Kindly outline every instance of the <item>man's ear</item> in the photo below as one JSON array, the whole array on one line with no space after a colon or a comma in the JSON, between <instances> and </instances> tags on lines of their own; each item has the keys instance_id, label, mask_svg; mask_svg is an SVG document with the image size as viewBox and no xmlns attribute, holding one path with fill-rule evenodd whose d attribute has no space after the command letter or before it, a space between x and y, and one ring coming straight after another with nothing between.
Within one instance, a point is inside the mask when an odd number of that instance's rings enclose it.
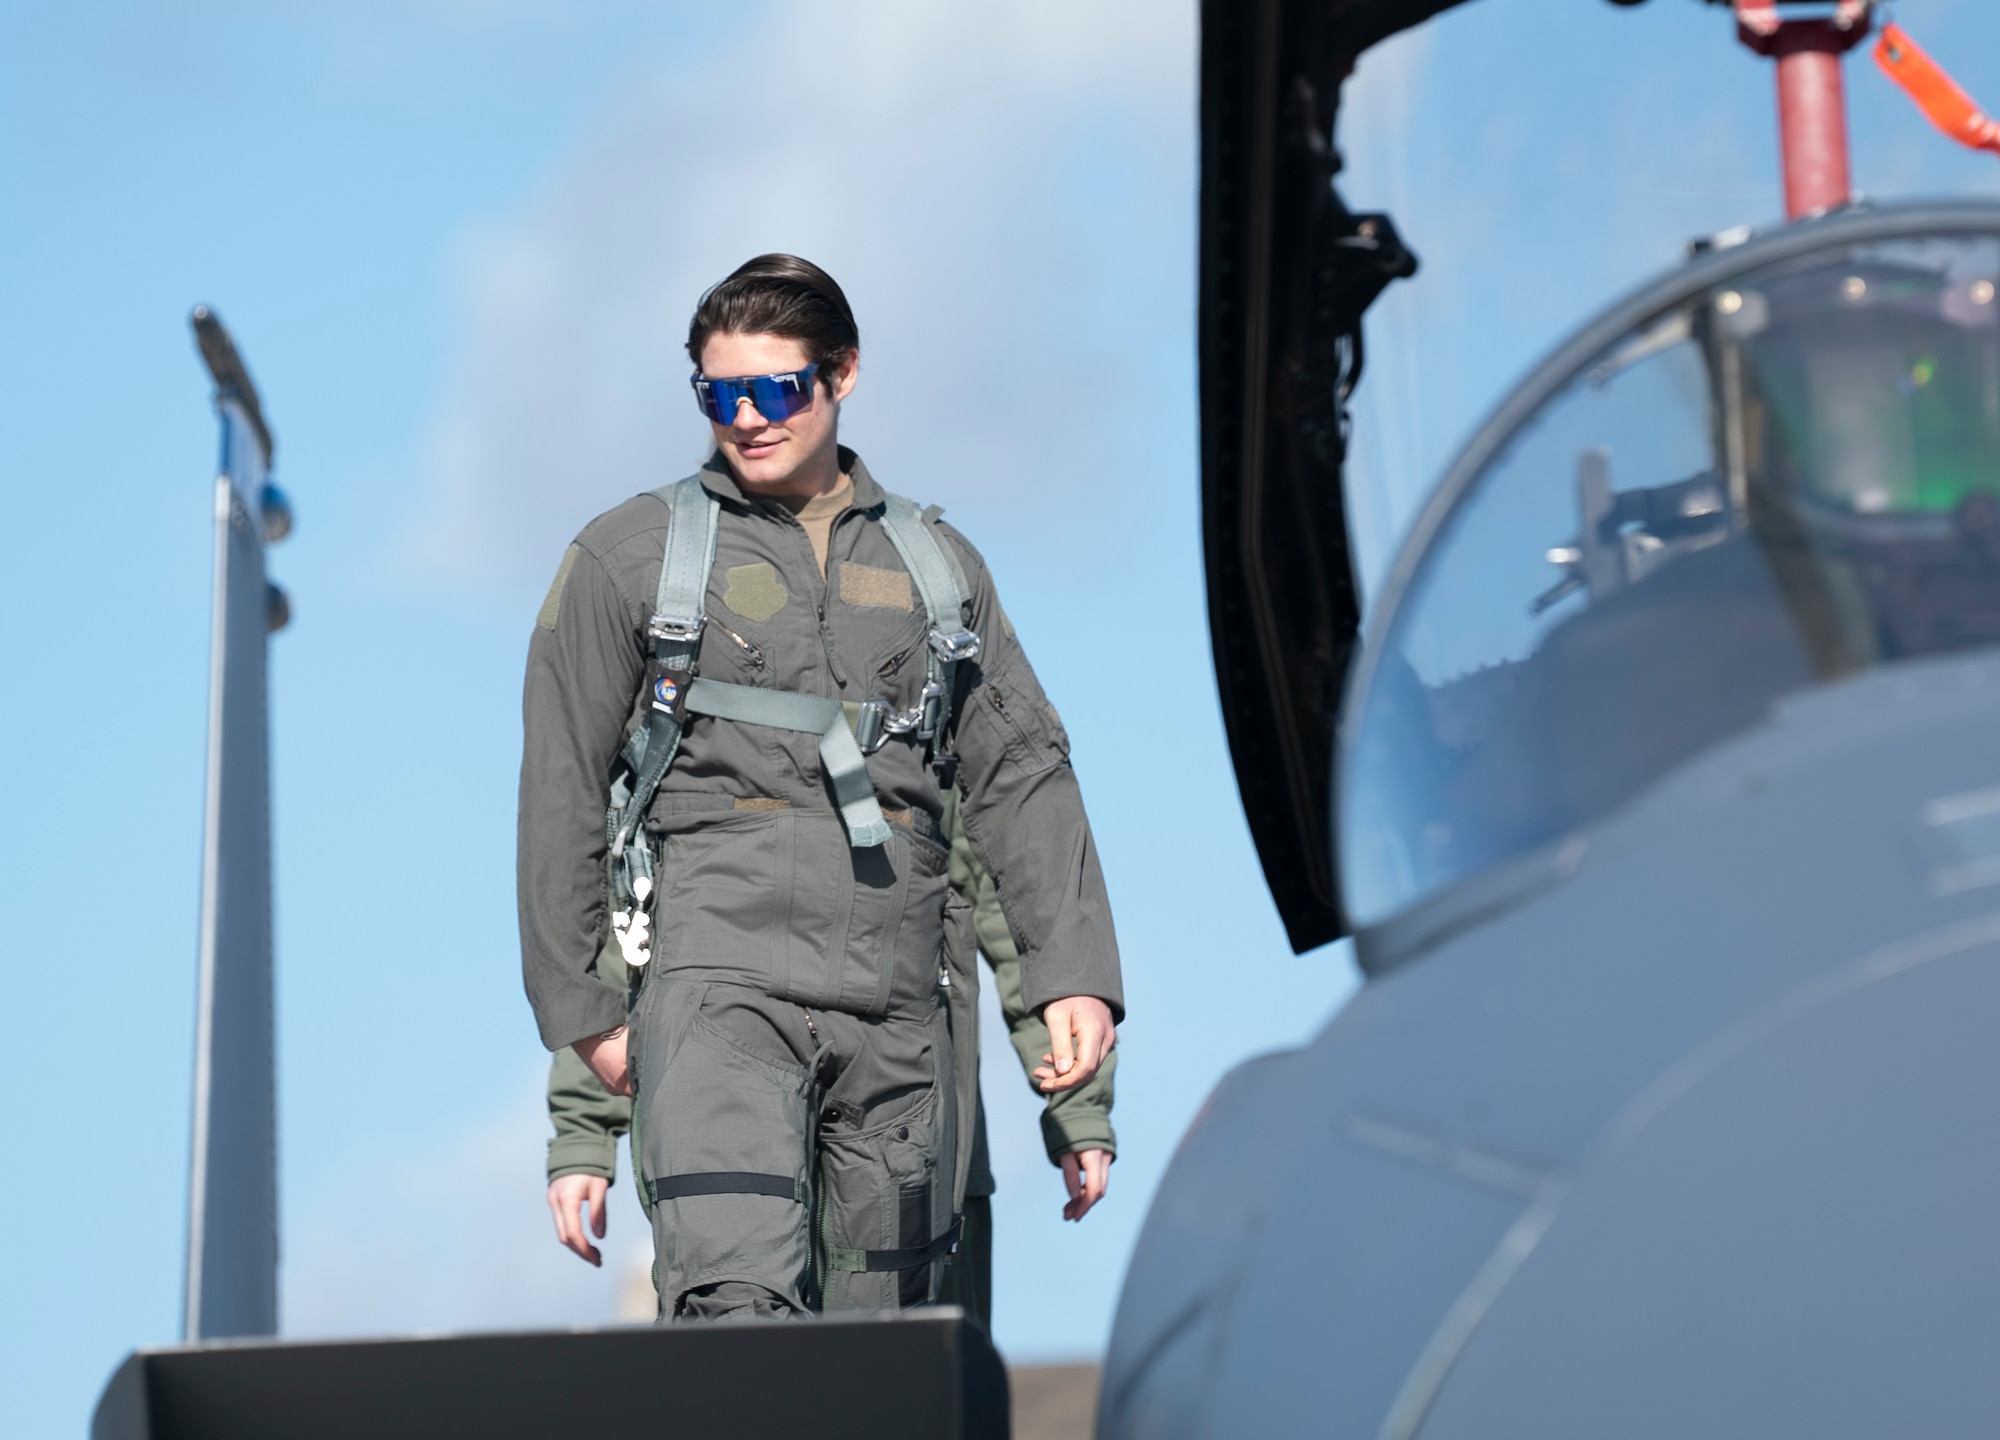
<instances>
[{"instance_id":1,"label":"man's ear","mask_svg":"<svg viewBox=\"0 0 2000 1440\"><path fill-rule=\"evenodd\" d=\"M828 377L828 383L833 399L837 402L844 401L854 389L858 380L859 362L859 350L849 349L842 356Z\"/></svg>"}]
</instances>

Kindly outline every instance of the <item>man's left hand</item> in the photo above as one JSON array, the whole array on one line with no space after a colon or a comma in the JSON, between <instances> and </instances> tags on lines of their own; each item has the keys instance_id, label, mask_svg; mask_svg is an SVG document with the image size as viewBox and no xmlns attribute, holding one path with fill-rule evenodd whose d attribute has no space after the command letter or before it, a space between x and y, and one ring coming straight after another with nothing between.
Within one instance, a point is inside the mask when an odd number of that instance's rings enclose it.
<instances>
[{"instance_id":1,"label":"man's left hand","mask_svg":"<svg viewBox=\"0 0 2000 1440\"><path fill-rule=\"evenodd\" d=\"M1045 1093L1051 1094L1078 1087L1093 1077L1116 1041L1116 1031L1108 1005L1097 997L1081 996L1052 1001L1043 1008L1042 1017L1050 1033L1052 1049L1033 1073L1036 1084Z\"/></svg>"},{"instance_id":2,"label":"man's left hand","mask_svg":"<svg viewBox=\"0 0 2000 1440\"><path fill-rule=\"evenodd\" d=\"M1063 1209L1063 1218L1068 1221L1080 1221L1104 1195L1108 1187L1108 1171L1115 1157L1110 1152L1100 1149L1087 1149L1062 1155L1059 1162L1069 1198Z\"/></svg>"}]
</instances>

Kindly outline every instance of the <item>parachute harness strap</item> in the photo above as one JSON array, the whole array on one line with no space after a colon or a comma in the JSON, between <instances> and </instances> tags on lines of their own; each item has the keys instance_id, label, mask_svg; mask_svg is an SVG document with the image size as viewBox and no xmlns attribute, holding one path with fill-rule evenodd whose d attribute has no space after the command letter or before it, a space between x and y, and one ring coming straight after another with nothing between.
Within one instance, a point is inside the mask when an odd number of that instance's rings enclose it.
<instances>
[{"instance_id":1,"label":"parachute harness strap","mask_svg":"<svg viewBox=\"0 0 2000 1440\"><path fill-rule=\"evenodd\" d=\"M953 713L961 665L977 660L982 650L981 638L966 627L965 608L968 587L958 561L933 531L938 510L924 511L906 497L887 495L882 519L885 531L911 575L924 604L929 627L926 649L927 681L920 698L915 734L923 742L943 788L955 783L956 757L947 750L946 737Z\"/></svg>"},{"instance_id":2,"label":"parachute harness strap","mask_svg":"<svg viewBox=\"0 0 2000 1440\"><path fill-rule=\"evenodd\" d=\"M860 849L888 843L892 835L880 809L865 762L841 702L832 699L697 678L687 698L687 710L729 720L818 735L821 759L853 848Z\"/></svg>"},{"instance_id":3,"label":"parachute harness strap","mask_svg":"<svg viewBox=\"0 0 2000 1440\"><path fill-rule=\"evenodd\" d=\"M887 496L883 524L922 597L928 621L927 680L915 713L891 716L887 703L876 699L853 708L833 699L696 678L695 667L705 620L706 593L715 558L720 504L696 476L654 492L669 508L669 524L654 613L647 626L654 650L646 679L645 718L623 747L611 778L606 831L614 932L627 966L639 968L650 960L649 902L654 889L654 858L642 830L648 809L677 752L690 713L817 735L819 755L853 849L887 845L892 835L878 803L863 751L876 749L888 733L909 733L925 744L942 786L955 783L956 758L945 751L960 666L980 656L980 638L965 627L966 581L957 561L931 530L936 515L899 496Z\"/></svg>"},{"instance_id":4,"label":"parachute harness strap","mask_svg":"<svg viewBox=\"0 0 2000 1440\"><path fill-rule=\"evenodd\" d=\"M645 719L622 750L612 778L607 823L608 861L611 873L613 932L628 966L641 967L651 958L648 903L653 889L653 858L641 829L652 800L677 751L686 720L686 703L705 619L705 596L716 547L719 503L694 476L655 492L669 508L669 525L654 612L647 625L654 652L648 672Z\"/></svg>"}]
</instances>

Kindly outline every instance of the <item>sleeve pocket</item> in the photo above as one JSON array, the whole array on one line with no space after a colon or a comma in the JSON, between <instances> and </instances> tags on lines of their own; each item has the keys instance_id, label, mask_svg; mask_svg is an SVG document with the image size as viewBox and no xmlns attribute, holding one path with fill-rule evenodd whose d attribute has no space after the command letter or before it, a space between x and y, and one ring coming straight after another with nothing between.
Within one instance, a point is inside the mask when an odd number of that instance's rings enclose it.
<instances>
[{"instance_id":1,"label":"sleeve pocket","mask_svg":"<svg viewBox=\"0 0 2000 1440\"><path fill-rule=\"evenodd\" d=\"M1053 706L1048 701L1033 673L1024 665L1016 665L1001 675L988 677L979 694L999 720L1009 756L1031 774L1069 760L1070 741Z\"/></svg>"}]
</instances>

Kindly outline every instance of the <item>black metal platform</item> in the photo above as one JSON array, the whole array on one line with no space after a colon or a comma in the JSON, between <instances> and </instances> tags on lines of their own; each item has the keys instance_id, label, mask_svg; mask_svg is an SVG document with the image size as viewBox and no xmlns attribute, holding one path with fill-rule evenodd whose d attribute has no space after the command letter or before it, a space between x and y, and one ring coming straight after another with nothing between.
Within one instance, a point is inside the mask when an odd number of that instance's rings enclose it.
<instances>
[{"instance_id":1,"label":"black metal platform","mask_svg":"<svg viewBox=\"0 0 2000 1440\"><path fill-rule=\"evenodd\" d=\"M619 1437L729 1435L734 1440L820 1440L888 1436L922 1440L1006 1440L1011 1430L1006 1372L983 1329L957 1309L941 1308L906 1317L328 1342L229 1342L134 1352L112 1375L93 1416L92 1440L431 1440L444 1434L540 1440L579 1429Z\"/></svg>"}]
</instances>

